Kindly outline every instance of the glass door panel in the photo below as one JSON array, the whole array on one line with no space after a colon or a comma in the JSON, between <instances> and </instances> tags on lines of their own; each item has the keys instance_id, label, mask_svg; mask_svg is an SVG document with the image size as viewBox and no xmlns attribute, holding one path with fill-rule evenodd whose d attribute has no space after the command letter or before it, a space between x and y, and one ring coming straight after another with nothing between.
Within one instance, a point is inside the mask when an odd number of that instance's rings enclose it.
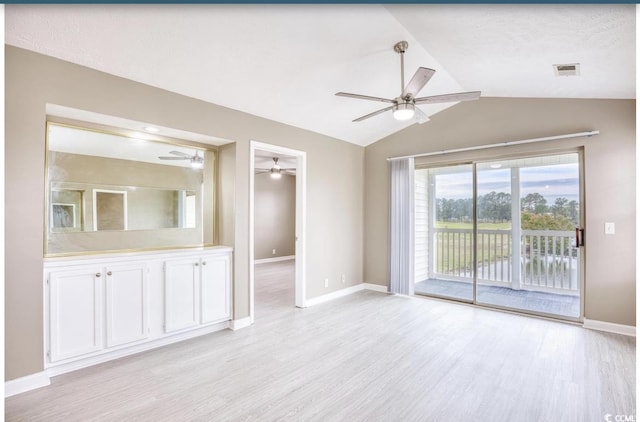
<instances>
[{"instance_id":1,"label":"glass door panel","mask_svg":"<svg viewBox=\"0 0 640 422\"><path fill-rule=\"evenodd\" d=\"M578 319L580 313L579 251L575 244L575 228L580 226L580 184L579 157L577 153L510 160L477 164L477 213L478 217L477 250L477 303L537 313Z\"/></svg>"},{"instance_id":2,"label":"glass door panel","mask_svg":"<svg viewBox=\"0 0 640 422\"><path fill-rule=\"evenodd\" d=\"M471 164L415 170L415 293L472 302L474 297L474 224L473 199L474 195L473 168Z\"/></svg>"}]
</instances>

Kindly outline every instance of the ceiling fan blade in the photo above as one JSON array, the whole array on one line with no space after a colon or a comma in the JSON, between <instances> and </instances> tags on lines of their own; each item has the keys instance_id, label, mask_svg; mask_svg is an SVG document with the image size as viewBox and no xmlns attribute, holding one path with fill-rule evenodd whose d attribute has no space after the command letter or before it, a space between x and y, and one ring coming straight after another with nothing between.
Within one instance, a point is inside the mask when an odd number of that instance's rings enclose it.
<instances>
[{"instance_id":1,"label":"ceiling fan blade","mask_svg":"<svg viewBox=\"0 0 640 422\"><path fill-rule=\"evenodd\" d=\"M171 151L168 153L183 157L188 158L192 158L192 155L183 152L177 151Z\"/></svg>"},{"instance_id":2,"label":"ceiling fan blade","mask_svg":"<svg viewBox=\"0 0 640 422\"><path fill-rule=\"evenodd\" d=\"M432 96L417 98L414 99L415 104L428 104L448 102L454 102L476 100L480 98L481 92L479 91L475 91L469 92L447 94Z\"/></svg>"},{"instance_id":3,"label":"ceiling fan blade","mask_svg":"<svg viewBox=\"0 0 640 422\"><path fill-rule=\"evenodd\" d=\"M382 113L392 109L396 106L395 105L393 106L387 107L385 108L366 115L360 117L352 121L355 122L359 122L364 120Z\"/></svg>"},{"instance_id":4,"label":"ceiling fan blade","mask_svg":"<svg viewBox=\"0 0 640 422\"><path fill-rule=\"evenodd\" d=\"M296 168L281 168L281 171L296 171Z\"/></svg>"},{"instance_id":5,"label":"ceiling fan blade","mask_svg":"<svg viewBox=\"0 0 640 422\"><path fill-rule=\"evenodd\" d=\"M338 96L368 100L382 102L391 103L395 103L395 101L390 99L385 99L385 98L369 96L357 94L347 93L343 92L339 92L334 95Z\"/></svg>"},{"instance_id":6,"label":"ceiling fan blade","mask_svg":"<svg viewBox=\"0 0 640 422\"><path fill-rule=\"evenodd\" d=\"M164 160L184 160L192 158L190 157L176 157L160 156L159 159Z\"/></svg>"},{"instance_id":7,"label":"ceiling fan blade","mask_svg":"<svg viewBox=\"0 0 640 422\"><path fill-rule=\"evenodd\" d=\"M435 73L435 70L423 67L419 67L414 75L402 92L401 98L405 99L410 98L409 99L413 98L423 89L426 84L432 77Z\"/></svg>"},{"instance_id":8,"label":"ceiling fan blade","mask_svg":"<svg viewBox=\"0 0 640 422\"><path fill-rule=\"evenodd\" d=\"M255 168L257 169L254 169L256 174L269 173L272 171L269 169L261 169Z\"/></svg>"},{"instance_id":9,"label":"ceiling fan blade","mask_svg":"<svg viewBox=\"0 0 640 422\"><path fill-rule=\"evenodd\" d=\"M421 124L422 124L430 120L428 116L421 110L417 107L415 107L414 110L414 119L416 123Z\"/></svg>"}]
</instances>

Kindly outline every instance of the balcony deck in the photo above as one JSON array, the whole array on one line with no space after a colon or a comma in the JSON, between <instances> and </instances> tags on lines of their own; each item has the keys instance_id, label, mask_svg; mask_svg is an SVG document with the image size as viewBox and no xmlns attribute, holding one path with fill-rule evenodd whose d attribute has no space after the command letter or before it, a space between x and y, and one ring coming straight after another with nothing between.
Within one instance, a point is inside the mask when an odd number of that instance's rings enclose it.
<instances>
[{"instance_id":1,"label":"balcony deck","mask_svg":"<svg viewBox=\"0 0 640 422\"><path fill-rule=\"evenodd\" d=\"M515 290L507 287L482 285L481 283L478 287L478 303L511 308L539 313L558 315L563 317L576 318L580 317L580 298L576 296L535 291L523 290ZM471 301L473 294L473 286L471 282L461 281L454 281L439 279L430 279L415 283L415 293L422 295L433 295Z\"/></svg>"}]
</instances>

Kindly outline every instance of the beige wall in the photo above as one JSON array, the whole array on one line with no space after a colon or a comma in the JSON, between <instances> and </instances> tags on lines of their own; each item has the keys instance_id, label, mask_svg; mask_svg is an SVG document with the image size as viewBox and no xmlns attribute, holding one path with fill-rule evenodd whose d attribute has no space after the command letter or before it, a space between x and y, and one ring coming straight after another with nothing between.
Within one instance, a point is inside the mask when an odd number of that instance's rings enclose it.
<instances>
[{"instance_id":1,"label":"beige wall","mask_svg":"<svg viewBox=\"0 0 640 422\"><path fill-rule=\"evenodd\" d=\"M291 175L284 175L279 179L274 179L267 173L255 175L254 192L254 230L255 234L254 245L254 259L261 259L295 255L295 245L296 177ZM272 253L275 248L275 254Z\"/></svg>"},{"instance_id":2,"label":"beige wall","mask_svg":"<svg viewBox=\"0 0 640 422\"><path fill-rule=\"evenodd\" d=\"M236 199L235 192L235 176L236 146L234 142L220 147L218 154L218 196L218 205L217 210L218 214L217 225L218 240L221 245L235 246L235 203Z\"/></svg>"},{"instance_id":3,"label":"beige wall","mask_svg":"<svg viewBox=\"0 0 640 422\"><path fill-rule=\"evenodd\" d=\"M248 277L249 177L250 139L307 152L307 299L362 282L364 149L335 139L173 93L9 46L5 46L6 117L5 146L5 379L9 380L43 371L43 249L44 175L46 104L50 103L213 136L235 141L234 149L222 150L226 190L220 200L233 196L233 218L229 215L229 204L218 204L225 214L220 237L234 241L234 318L244 318L249 314ZM347 284L338 285L340 274L346 274ZM324 278L331 278L329 288L324 288ZM234 185L233 195L227 189Z\"/></svg>"},{"instance_id":4,"label":"beige wall","mask_svg":"<svg viewBox=\"0 0 640 422\"><path fill-rule=\"evenodd\" d=\"M483 98L478 101L459 104L434 116L430 122L422 125L414 125L367 147L365 153L365 282L383 285L387 282L388 178L386 158L391 157L595 130L600 130L600 136L465 153L428 158L431 163L456 162L524 153L531 154L578 148L584 148L586 256L585 281L585 318L635 326L635 231L635 174L636 170L635 157L635 100L508 99L502 98ZM616 234L612 236L604 234L604 222L616 222Z\"/></svg>"}]
</instances>

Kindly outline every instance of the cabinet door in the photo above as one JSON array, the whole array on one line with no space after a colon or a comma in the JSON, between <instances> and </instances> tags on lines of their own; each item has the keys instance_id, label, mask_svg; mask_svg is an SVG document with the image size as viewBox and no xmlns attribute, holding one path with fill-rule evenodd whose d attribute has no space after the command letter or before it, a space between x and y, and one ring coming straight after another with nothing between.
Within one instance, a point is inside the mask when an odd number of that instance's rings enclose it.
<instances>
[{"instance_id":1,"label":"cabinet door","mask_svg":"<svg viewBox=\"0 0 640 422\"><path fill-rule=\"evenodd\" d=\"M199 297L199 258L187 258L185 259L165 261L165 331L170 332L198 325Z\"/></svg>"},{"instance_id":2,"label":"cabinet door","mask_svg":"<svg viewBox=\"0 0 640 422\"><path fill-rule=\"evenodd\" d=\"M102 348L102 316L102 281L104 276L100 267L88 267L79 269L55 272L49 273L50 290L49 295L50 317L50 360L53 362L97 351Z\"/></svg>"},{"instance_id":3,"label":"cabinet door","mask_svg":"<svg viewBox=\"0 0 640 422\"><path fill-rule=\"evenodd\" d=\"M201 319L202 323L206 323L228 319L230 316L230 294L229 290L230 282L230 261L229 256L217 256L215 257L203 257L201 261Z\"/></svg>"},{"instance_id":4,"label":"cabinet door","mask_svg":"<svg viewBox=\"0 0 640 422\"><path fill-rule=\"evenodd\" d=\"M148 301L147 268L145 264L133 264L131 265L114 266L106 268L106 318L107 346L110 347L144 339L148 337Z\"/></svg>"}]
</instances>

